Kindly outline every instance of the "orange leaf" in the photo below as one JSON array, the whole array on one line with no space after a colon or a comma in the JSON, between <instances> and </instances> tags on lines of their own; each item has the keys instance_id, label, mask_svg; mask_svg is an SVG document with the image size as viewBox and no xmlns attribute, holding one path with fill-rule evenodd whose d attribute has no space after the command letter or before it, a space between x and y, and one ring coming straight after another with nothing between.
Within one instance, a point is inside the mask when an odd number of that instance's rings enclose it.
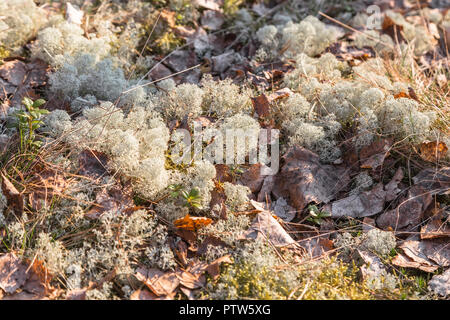
<instances>
[{"instance_id":1,"label":"orange leaf","mask_svg":"<svg viewBox=\"0 0 450 320\"><path fill-rule=\"evenodd\" d=\"M193 217L188 214L186 216L180 219L178 219L174 221L174 225L178 228L187 229L185 230L195 231L199 229L212 223L212 219L204 217Z\"/></svg>"},{"instance_id":2,"label":"orange leaf","mask_svg":"<svg viewBox=\"0 0 450 320\"><path fill-rule=\"evenodd\" d=\"M445 156L448 150L448 148L444 142L440 142L435 141L431 142L425 142L419 145L419 153L422 159L426 160L427 161L434 162L441 158Z\"/></svg>"},{"instance_id":3,"label":"orange leaf","mask_svg":"<svg viewBox=\"0 0 450 320\"><path fill-rule=\"evenodd\" d=\"M400 92L400 93L394 95L395 100L396 99L403 98L410 98L408 94L404 92Z\"/></svg>"}]
</instances>

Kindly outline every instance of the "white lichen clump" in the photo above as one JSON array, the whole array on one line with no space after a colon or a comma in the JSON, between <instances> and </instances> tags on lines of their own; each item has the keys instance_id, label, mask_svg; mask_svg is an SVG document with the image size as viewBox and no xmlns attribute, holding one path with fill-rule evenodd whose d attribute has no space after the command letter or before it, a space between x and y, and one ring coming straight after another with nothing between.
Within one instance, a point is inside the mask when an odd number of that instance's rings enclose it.
<instances>
[{"instance_id":1,"label":"white lichen clump","mask_svg":"<svg viewBox=\"0 0 450 320\"><path fill-rule=\"evenodd\" d=\"M155 115L154 110L136 106L129 114L125 115L122 110L116 107L112 103L106 102L99 106L84 110L83 115L71 123L67 122L68 116L62 111L53 112L46 118L46 127L49 132L59 133L63 129L67 134L61 137L76 150L81 150L89 148L106 153L111 159L111 169L118 170L133 179L136 190L145 197L153 197L168 185L168 173L165 168L165 154L169 137L169 132L163 121ZM65 119L63 128L59 119Z\"/></svg>"},{"instance_id":2,"label":"white lichen clump","mask_svg":"<svg viewBox=\"0 0 450 320\"><path fill-rule=\"evenodd\" d=\"M233 184L228 182L224 182L223 186L226 199L226 205L233 211L241 211L245 210L248 206L249 200L248 196L251 192L249 188L246 186Z\"/></svg>"},{"instance_id":3,"label":"white lichen clump","mask_svg":"<svg viewBox=\"0 0 450 320\"><path fill-rule=\"evenodd\" d=\"M82 96L90 95L100 100L115 101L128 86L128 82L126 80L122 69L115 67L113 61L109 59L100 60L97 56L87 53L71 57L66 58L59 69L50 75L49 84L50 82L50 92L71 101Z\"/></svg>"},{"instance_id":4,"label":"white lichen clump","mask_svg":"<svg viewBox=\"0 0 450 320\"><path fill-rule=\"evenodd\" d=\"M244 88L242 89L238 86L232 83L231 79L227 79L222 81L214 81L209 74L202 79L201 84L204 93L202 105L206 115L213 115L222 118L230 116L239 113L239 112L246 113L250 112L251 108L250 98L251 94L249 90Z\"/></svg>"},{"instance_id":5,"label":"white lichen clump","mask_svg":"<svg viewBox=\"0 0 450 320\"><path fill-rule=\"evenodd\" d=\"M37 44L32 51L34 57L41 59L52 65L58 66L67 59L81 54L90 54L100 59L108 56L111 49L109 43L110 39L101 37L99 38L92 34L90 39L83 36L85 31L78 25L65 21L59 16L54 16L50 22L50 26L40 31L37 37Z\"/></svg>"},{"instance_id":6,"label":"white lichen clump","mask_svg":"<svg viewBox=\"0 0 450 320\"><path fill-rule=\"evenodd\" d=\"M281 51L284 58L293 58L302 53L311 57L321 54L324 50L337 40L342 34L340 30L336 27L325 24L313 16L308 16L298 24L291 21L278 26L268 25L261 28L256 32L256 37L262 46L258 51L257 55L264 58L273 58Z\"/></svg>"},{"instance_id":7,"label":"white lichen clump","mask_svg":"<svg viewBox=\"0 0 450 320\"><path fill-rule=\"evenodd\" d=\"M393 232L385 231L374 228L367 232L362 243L363 246L372 252L377 254L383 257L387 257L396 246L396 239Z\"/></svg>"},{"instance_id":8,"label":"white lichen clump","mask_svg":"<svg viewBox=\"0 0 450 320\"><path fill-rule=\"evenodd\" d=\"M0 20L0 45L10 49L16 49L25 43L34 36L39 29L46 21L45 12L36 5L33 0L8 0L6 1L1 1L0 6L1 19Z\"/></svg>"}]
</instances>

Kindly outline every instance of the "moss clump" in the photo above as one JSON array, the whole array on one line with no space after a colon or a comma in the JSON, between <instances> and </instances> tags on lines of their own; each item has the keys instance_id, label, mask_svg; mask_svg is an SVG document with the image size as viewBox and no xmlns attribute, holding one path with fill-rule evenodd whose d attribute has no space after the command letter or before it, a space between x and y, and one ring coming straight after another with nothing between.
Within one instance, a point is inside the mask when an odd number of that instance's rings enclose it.
<instances>
[{"instance_id":1,"label":"moss clump","mask_svg":"<svg viewBox=\"0 0 450 320\"><path fill-rule=\"evenodd\" d=\"M236 251L234 263L224 268L220 278L217 283L208 285L208 291L207 296L212 299L283 299L330 300L353 299L351 300L373 299L376 290L371 290L360 280L359 269L355 264L346 264L334 258L311 263L284 265L272 249L263 244L252 243L245 246L241 249ZM380 291L380 295L386 294Z\"/></svg>"}]
</instances>

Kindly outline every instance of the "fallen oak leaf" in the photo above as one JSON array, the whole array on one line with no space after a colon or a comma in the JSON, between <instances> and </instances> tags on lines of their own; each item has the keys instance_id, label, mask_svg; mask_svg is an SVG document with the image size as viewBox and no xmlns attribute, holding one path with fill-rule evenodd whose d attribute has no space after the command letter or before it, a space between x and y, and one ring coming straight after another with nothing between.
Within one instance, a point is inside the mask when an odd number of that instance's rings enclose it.
<instances>
[{"instance_id":1,"label":"fallen oak leaf","mask_svg":"<svg viewBox=\"0 0 450 320\"><path fill-rule=\"evenodd\" d=\"M312 238L308 239L305 239L298 242L299 246L304 249L304 254L307 254L309 258L313 259L316 258L321 257L326 254L328 253L326 252L333 250L334 246L333 241L329 240L330 239L318 238Z\"/></svg>"},{"instance_id":2,"label":"fallen oak leaf","mask_svg":"<svg viewBox=\"0 0 450 320\"><path fill-rule=\"evenodd\" d=\"M259 191L260 190L262 186L266 176L262 174L262 168L264 165L260 163L259 163L251 165L241 176L239 182L244 185L248 187L249 187L250 191L254 193Z\"/></svg>"},{"instance_id":3,"label":"fallen oak leaf","mask_svg":"<svg viewBox=\"0 0 450 320\"><path fill-rule=\"evenodd\" d=\"M7 293L11 294L15 292L24 285L28 277L27 272L27 265L22 262L14 253L8 253L0 256L0 288Z\"/></svg>"},{"instance_id":4,"label":"fallen oak leaf","mask_svg":"<svg viewBox=\"0 0 450 320\"><path fill-rule=\"evenodd\" d=\"M270 114L270 103L266 95L265 94L261 94L261 95L251 98L252 103L254 110L260 119L261 118L265 118L269 116Z\"/></svg>"},{"instance_id":5,"label":"fallen oak leaf","mask_svg":"<svg viewBox=\"0 0 450 320\"><path fill-rule=\"evenodd\" d=\"M390 182L389 182L385 185L384 189L386 192L386 201L390 201L394 200L401 191L402 190L398 188L399 183L400 183L404 176L403 169L399 167Z\"/></svg>"},{"instance_id":6,"label":"fallen oak leaf","mask_svg":"<svg viewBox=\"0 0 450 320\"><path fill-rule=\"evenodd\" d=\"M420 144L419 147L419 154L421 158L427 161L432 162L436 162L445 157L447 153L448 149L447 145L443 142L442 141L436 142L438 141L433 141L431 142L425 142Z\"/></svg>"},{"instance_id":7,"label":"fallen oak leaf","mask_svg":"<svg viewBox=\"0 0 450 320\"><path fill-rule=\"evenodd\" d=\"M378 279L384 275L385 275L387 271L386 267L381 260L377 255L371 252L364 250L356 249L359 255L365 264L361 267L361 271L362 277L366 280Z\"/></svg>"},{"instance_id":8,"label":"fallen oak leaf","mask_svg":"<svg viewBox=\"0 0 450 320\"><path fill-rule=\"evenodd\" d=\"M386 192L383 187L382 182L370 190L338 200L331 203L323 210L331 212L331 216L334 218L346 216L347 217L360 218L374 215L383 211L385 202Z\"/></svg>"},{"instance_id":9,"label":"fallen oak leaf","mask_svg":"<svg viewBox=\"0 0 450 320\"><path fill-rule=\"evenodd\" d=\"M328 203L335 197L338 192L347 185L350 179L346 170L334 165L325 165L320 162L318 155L302 147L295 146L288 151L284 157L284 164L280 171L275 177L275 183L272 192L277 198L282 197L290 200L292 204L298 211L302 211L308 203L314 202L317 203Z\"/></svg>"},{"instance_id":10,"label":"fallen oak leaf","mask_svg":"<svg viewBox=\"0 0 450 320\"><path fill-rule=\"evenodd\" d=\"M51 277L41 261L35 259L32 264L25 262L20 259L13 253L9 253L0 257L0 288L4 290L8 295L2 299L7 300L32 300L43 299L50 293L54 291L50 286Z\"/></svg>"},{"instance_id":11,"label":"fallen oak leaf","mask_svg":"<svg viewBox=\"0 0 450 320\"><path fill-rule=\"evenodd\" d=\"M106 154L93 150L83 150L80 154L78 159L79 167L79 174L90 177L98 178L103 176L108 173L107 166L108 158Z\"/></svg>"},{"instance_id":12,"label":"fallen oak leaf","mask_svg":"<svg viewBox=\"0 0 450 320\"><path fill-rule=\"evenodd\" d=\"M292 90L288 88L282 88L284 89L280 89L272 93L267 97L269 102L271 103L277 100L278 100L289 97L290 96L293 94Z\"/></svg>"},{"instance_id":13,"label":"fallen oak leaf","mask_svg":"<svg viewBox=\"0 0 450 320\"><path fill-rule=\"evenodd\" d=\"M400 203L396 208L383 213L375 220L378 226L383 229L391 228L393 230L397 230L406 228L409 226L417 226L422 220L425 211L432 202L432 196L430 192L419 186L415 185L409 189L407 194L401 198Z\"/></svg>"},{"instance_id":14,"label":"fallen oak leaf","mask_svg":"<svg viewBox=\"0 0 450 320\"><path fill-rule=\"evenodd\" d=\"M205 255L209 246L220 247L224 248L228 247L227 243L222 240L218 237L212 235L208 235L205 240L203 240L198 249L197 252L200 255Z\"/></svg>"},{"instance_id":15,"label":"fallen oak leaf","mask_svg":"<svg viewBox=\"0 0 450 320\"><path fill-rule=\"evenodd\" d=\"M151 292L146 289L139 289L135 291L130 295L130 300L171 300L165 297L160 297Z\"/></svg>"},{"instance_id":16,"label":"fallen oak leaf","mask_svg":"<svg viewBox=\"0 0 450 320\"><path fill-rule=\"evenodd\" d=\"M204 8L221 12L223 10L219 7L224 4L224 1L222 0L194 0L193 2L197 5Z\"/></svg>"},{"instance_id":17,"label":"fallen oak leaf","mask_svg":"<svg viewBox=\"0 0 450 320\"><path fill-rule=\"evenodd\" d=\"M450 237L450 227L448 217L445 217L444 210L439 210L435 215L431 217L429 222L421 228L420 233L420 239L433 239L437 238Z\"/></svg>"},{"instance_id":18,"label":"fallen oak leaf","mask_svg":"<svg viewBox=\"0 0 450 320\"><path fill-rule=\"evenodd\" d=\"M385 159L389 154L390 149L393 143L393 139L382 139L375 141L368 146L362 148L359 154L360 159L361 163L360 167L368 169L375 169L382 165Z\"/></svg>"},{"instance_id":19,"label":"fallen oak leaf","mask_svg":"<svg viewBox=\"0 0 450 320\"><path fill-rule=\"evenodd\" d=\"M118 211L127 211L128 214L132 211L135 206L131 194L131 189L127 187L123 188L119 186L112 186L109 190L103 189L96 195L96 203L84 216L90 219L97 219L104 213L111 210Z\"/></svg>"},{"instance_id":20,"label":"fallen oak leaf","mask_svg":"<svg viewBox=\"0 0 450 320\"><path fill-rule=\"evenodd\" d=\"M262 205L252 200L250 201L259 212L252 222L250 226L241 236L242 239L262 239L268 241L276 247L297 247L297 243L286 231L272 214L270 211L264 209Z\"/></svg>"},{"instance_id":21,"label":"fallen oak leaf","mask_svg":"<svg viewBox=\"0 0 450 320\"><path fill-rule=\"evenodd\" d=\"M194 217L188 214L186 214L186 216L182 218L175 220L174 223L175 227L188 230L191 231L195 231L212 223L213 221L212 219L204 217Z\"/></svg>"},{"instance_id":22,"label":"fallen oak leaf","mask_svg":"<svg viewBox=\"0 0 450 320\"><path fill-rule=\"evenodd\" d=\"M208 265L205 269L211 277L214 281L215 280L219 277L220 273L220 267L222 263L233 263L233 262L230 255L228 254L227 254L215 260Z\"/></svg>"},{"instance_id":23,"label":"fallen oak leaf","mask_svg":"<svg viewBox=\"0 0 450 320\"><path fill-rule=\"evenodd\" d=\"M396 256L393 261L394 265L415 268L428 272L433 272L440 267L446 267L450 266L450 245L447 241L427 240L417 241L419 240L407 240L398 246L405 254Z\"/></svg>"},{"instance_id":24,"label":"fallen oak leaf","mask_svg":"<svg viewBox=\"0 0 450 320\"><path fill-rule=\"evenodd\" d=\"M188 271L180 270L176 273L176 275L181 285L191 290L201 288L206 284L206 279L202 272L194 273Z\"/></svg>"},{"instance_id":25,"label":"fallen oak leaf","mask_svg":"<svg viewBox=\"0 0 450 320\"><path fill-rule=\"evenodd\" d=\"M432 195L445 195L450 194L450 167L445 167L438 169L425 169L420 172L415 176L412 179L416 185L420 186L427 190Z\"/></svg>"},{"instance_id":26,"label":"fallen oak leaf","mask_svg":"<svg viewBox=\"0 0 450 320\"><path fill-rule=\"evenodd\" d=\"M404 254L400 253L394 257L392 261L393 265L400 267L418 269L427 272L432 273L437 270L439 266L431 262L419 262L415 261Z\"/></svg>"},{"instance_id":27,"label":"fallen oak leaf","mask_svg":"<svg viewBox=\"0 0 450 320\"><path fill-rule=\"evenodd\" d=\"M148 268L139 267L135 275L138 280L143 282L156 296L162 296L170 298L173 298L176 292L177 287L179 286L180 282L175 272L170 272L164 273L164 272L154 268L146 269Z\"/></svg>"}]
</instances>

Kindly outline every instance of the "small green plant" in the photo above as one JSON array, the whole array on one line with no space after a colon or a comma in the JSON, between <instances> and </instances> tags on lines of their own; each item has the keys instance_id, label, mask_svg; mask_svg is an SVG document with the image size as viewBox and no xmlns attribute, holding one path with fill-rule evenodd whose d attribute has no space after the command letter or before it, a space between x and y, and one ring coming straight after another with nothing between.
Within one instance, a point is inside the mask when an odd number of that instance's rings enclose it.
<instances>
[{"instance_id":1,"label":"small green plant","mask_svg":"<svg viewBox=\"0 0 450 320\"><path fill-rule=\"evenodd\" d=\"M321 211L314 205L310 205L308 208L309 212L309 216L306 220L314 224L320 225L323 223L323 219L331 216L331 214L330 213L325 211Z\"/></svg>"},{"instance_id":2,"label":"small green plant","mask_svg":"<svg viewBox=\"0 0 450 320\"><path fill-rule=\"evenodd\" d=\"M179 195L183 190L183 185L181 184L172 184L168 186L168 188L170 191L170 197L171 197L175 198L179 196Z\"/></svg>"},{"instance_id":3,"label":"small green plant","mask_svg":"<svg viewBox=\"0 0 450 320\"><path fill-rule=\"evenodd\" d=\"M12 125L18 129L20 138L20 148L21 152L33 150L41 146L41 142L36 140L36 135L35 133L38 128L40 128L43 123L41 119L43 115L49 114L49 110L38 108L47 102L43 99L39 99L33 102L30 98L25 97L22 101L23 104L26 108L26 110L19 110L15 115L17 121Z\"/></svg>"},{"instance_id":4,"label":"small green plant","mask_svg":"<svg viewBox=\"0 0 450 320\"><path fill-rule=\"evenodd\" d=\"M188 192L184 190L181 191L181 194L185 201L185 202L184 206L189 207L200 209L202 209L201 202L201 198L202 198L198 189L194 188L195 189L192 189Z\"/></svg>"},{"instance_id":5,"label":"small green plant","mask_svg":"<svg viewBox=\"0 0 450 320\"><path fill-rule=\"evenodd\" d=\"M235 180L240 177L239 176L243 174L244 171L243 170L239 165L230 165L230 172L233 179L234 180Z\"/></svg>"}]
</instances>

